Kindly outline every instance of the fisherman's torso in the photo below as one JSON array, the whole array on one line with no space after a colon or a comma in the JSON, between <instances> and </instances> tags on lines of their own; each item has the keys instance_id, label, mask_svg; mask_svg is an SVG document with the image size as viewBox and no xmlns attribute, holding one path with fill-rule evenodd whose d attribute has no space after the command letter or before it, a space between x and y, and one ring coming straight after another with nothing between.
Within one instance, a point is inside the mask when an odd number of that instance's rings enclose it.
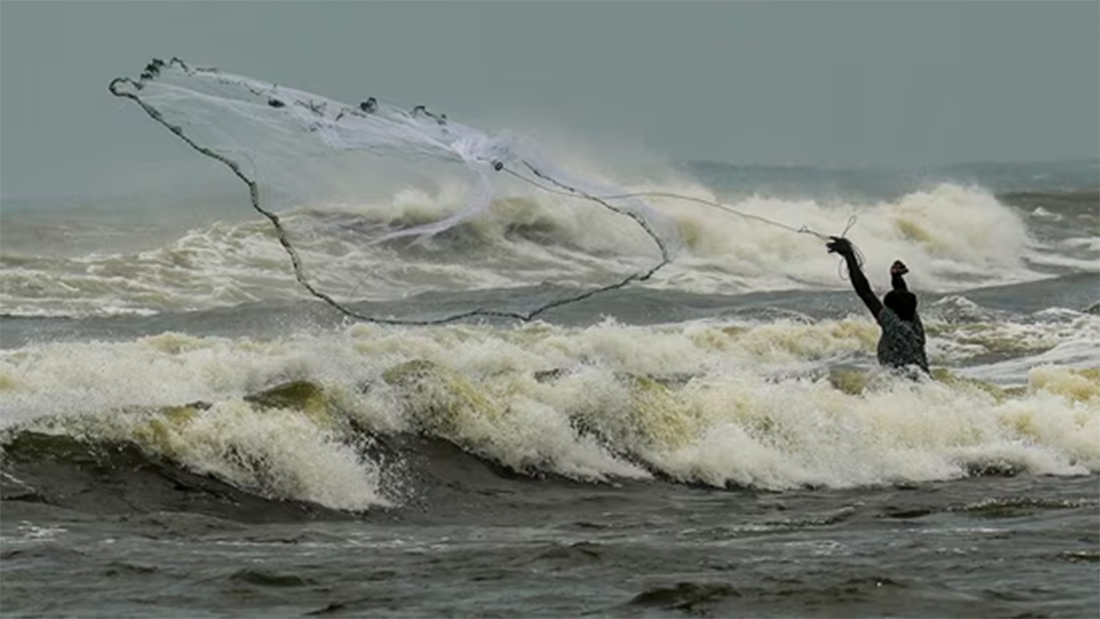
<instances>
[{"instance_id":1,"label":"fisherman's torso","mask_svg":"<svg viewBox=\"0 0 1100 619\"><path fill-rule=\"evenodd\" d=\"M878 360L881 365L889 367L901 367L916 365L928 372L928 365L925 353L925 335L919 317L915 315L913 321L902 320L890 307L883 307L878 318L882 332L877 349Z\"/></svg>"}]
</instances>

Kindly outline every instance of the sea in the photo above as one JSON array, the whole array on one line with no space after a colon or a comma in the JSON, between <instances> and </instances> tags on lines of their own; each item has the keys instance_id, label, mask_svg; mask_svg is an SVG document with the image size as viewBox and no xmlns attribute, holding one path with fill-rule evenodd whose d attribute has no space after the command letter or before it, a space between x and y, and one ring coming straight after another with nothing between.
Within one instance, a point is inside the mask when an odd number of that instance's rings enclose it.
<instances>
[{"instance_id":1,"label":"sea","mask_svg":"<svg viewBox=\"0 0 1100 619\"><path fill-rule=\"evenodd\" d=\"M988 163L896 170L690 162L673 164L658 177L635 174L624 187L722 201L731 211L657 197L649 201L676 229L676 258L649 279L547 310L528 322L490 316L422 326L382 324L350 318L301 287L268 221L251 210L242 186L188 188L95 198L5 198L0 215L0 608L3 617L1098 617L1100 610L1100 161ZM525 309L608 282L654 256L647 238L618 233L624 222L606 210L518 186L503 190L483 215L429 239L359 243L351 217L371 211L397 224L447 213L462 194L452 187L405 188L380 202L336 215L323 204L288 205L282 220L316 231L336 220L344 234L305 236L299 249L311 273L362 315L429 321L472 308ZM893 260L905 261L927 335L931 377L903 377L880 369L874 357L879 328L820 239L802 229L847 236L859 248L870 283L883 295Z\"/></svg>"}]
</instances>

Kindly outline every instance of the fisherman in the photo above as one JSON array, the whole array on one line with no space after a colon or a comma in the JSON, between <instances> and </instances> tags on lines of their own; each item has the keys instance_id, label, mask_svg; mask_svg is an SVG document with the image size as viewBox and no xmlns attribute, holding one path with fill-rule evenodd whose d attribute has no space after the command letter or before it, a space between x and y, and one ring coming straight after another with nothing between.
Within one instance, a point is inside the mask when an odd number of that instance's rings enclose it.
<instances>
[{"instance_id":1,"label":"fisherman","mask_svg":"<svg viewBox=\"0 0 1100 619\"><path fill-rule=\"evenodd\" d=\"M895 261L890 268L892 290L886 294L881 302L877 299L861 269L853 247L846 238L832 236L826 246L829 252L841 255L846 261L850 280L857 294L872 313L882 330L882 334L877 347L877 357L880 364L886 367L903 369L917 366L927 374L929 370L925 350L925 335L917 310L917 298L908 288L903 278L909 269L900 261Z\"/></svg>"}]
</instances>

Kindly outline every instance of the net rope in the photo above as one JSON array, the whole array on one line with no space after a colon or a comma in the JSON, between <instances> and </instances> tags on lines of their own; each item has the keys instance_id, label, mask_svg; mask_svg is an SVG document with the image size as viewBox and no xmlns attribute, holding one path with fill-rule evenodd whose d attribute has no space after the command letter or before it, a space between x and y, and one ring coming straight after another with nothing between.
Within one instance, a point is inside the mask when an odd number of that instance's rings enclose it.
<instances>
[{"instance_id":1,"label":"net rope","mask_svg":"<svg viewBox=\"0 0 1100 619\"><path fill-rule=\"evenodd\" d=\"M177 57L166 62L154 58L136 79L119 76L107 86L111 95L133 101L152 119L197 152L227 167L248 189L250 206L271 223L278 241L289 258L295 279L309 294L352 319L376 323L398 325L432 325L480 317L530 321L552 309L647 280L673 261L680 244L675 226L641 199L666 198L685 200L798 233L810 234L826 241L828 237L805 227L797 228L709 200L660 191L624 192L568 173L523 140L509 134L491 136L418 105L409 111L371 96L356 107L304 91L228 73L215 68L194 67ZM475 178L467 204L450 214L420 225L378 226L365 233L363 242L374 244L403 237L430 238L470 220L488 209L496 192L494 180L502 173L545 192L585 200L633 221L650 240L660 256L647 267L637 268L605 285L588 288L550 300L526 311L481 307L432 318L406 318L368 314L348 306L308 276L306 265L283 220L269 204L274 193L296 190L296 183L311 182L307 164L326 165L347 153L367 153L376 157L461 164ZM854 224L854 216L841 236Z\"/></svg>"}]
</instances>

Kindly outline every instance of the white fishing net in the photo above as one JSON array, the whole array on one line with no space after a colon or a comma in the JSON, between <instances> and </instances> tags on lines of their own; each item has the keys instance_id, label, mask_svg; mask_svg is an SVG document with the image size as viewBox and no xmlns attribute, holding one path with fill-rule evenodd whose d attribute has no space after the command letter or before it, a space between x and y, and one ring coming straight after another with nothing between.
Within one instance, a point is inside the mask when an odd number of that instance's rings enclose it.
<instances>
[{"instance_id":1,"label":"white fishing net","mask_svg":"<svg viewBox=\"0 0 1100 619\"><path fill-rule=\"evenodd\" d=\"M421 105L407 110L370 96L353 105L300 90L206 68L197 68L175 58L168 62L154 59L137 79L119 78L110 83L110 93L137 102L147 114L197 151L224 164L249 188L251 205L269 220L294 266L295 278L312 294L354 318L383 322L408 323L437 322L478 315L531 319L547 309L645 279L672 259L677 237L674 226L637 198L622 197L623 191L574 176L541 155L531 143L513 134L489 135ZM404 245L452 232L490 211L505 185L542 195L563 209L602 209L601 229L586 236L589 249L601 255L601 264L582 290L577 287L522 311L476 306L445 317L426 320L372 316L348 306L371 295L365 281L376 275L393 280L397 271L380 264L378 253L358 267L355 285L336 275L334 265L350 244L364 246ZM393 214L393 186L441 186L445 181L462 185L465 195L452 206ZM522 276L499 280L524 283Z\"/></svg>"}]
</instances>

